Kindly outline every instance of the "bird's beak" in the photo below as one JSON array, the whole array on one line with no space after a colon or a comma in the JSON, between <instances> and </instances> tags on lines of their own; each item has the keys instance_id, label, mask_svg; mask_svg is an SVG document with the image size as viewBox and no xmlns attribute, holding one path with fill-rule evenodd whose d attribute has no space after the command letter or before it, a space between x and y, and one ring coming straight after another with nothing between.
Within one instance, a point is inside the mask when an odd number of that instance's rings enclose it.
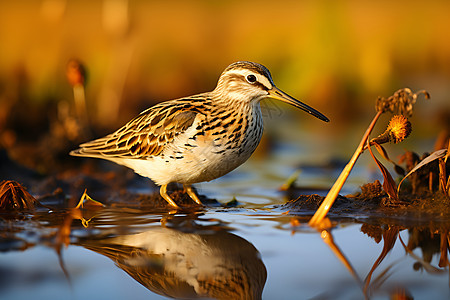
<instances>
[{"instance_id":1,"label":"bird's beak","mask_svg":"<svg viewBox=\"0 0 450 300\"><path fill-rule=\"evenodd\" d=\"M314 116L323 121L328 122L329 122L329 119L324 115L318 111L311 107L290 96L275 86L273 86L271 90L268 91L269 95L269 99L270 98L282 101L300 109Z\"/></svg>"}]
</instances>

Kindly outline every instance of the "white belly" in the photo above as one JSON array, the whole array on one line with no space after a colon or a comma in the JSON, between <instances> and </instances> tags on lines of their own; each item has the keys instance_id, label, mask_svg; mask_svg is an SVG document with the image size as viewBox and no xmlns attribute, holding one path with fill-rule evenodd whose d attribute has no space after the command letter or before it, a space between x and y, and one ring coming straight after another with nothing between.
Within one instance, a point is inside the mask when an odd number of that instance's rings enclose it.
<instances>
[{"instance_id":1,"label":"white belly","mask_svg":"<svg viewBox=\"0 0 450 300\"><path fill-rule=\"evenodd\" d=\"M249 149L239 154L237 150L226 150L218 154L218 149L210 148L194 148L192 152L185 152L177 158L174 154L172 158L164 156L153 157L145 160L137 159L123 159L115 162L126 166L133 169L137 173L143 176L148 177L153 180L156 184L161 185L167 184L171 182L176 182L184 184L191 184L215 179L224 175L235 169L247 160L255 149Z\"/></svg>"}]
</instances>

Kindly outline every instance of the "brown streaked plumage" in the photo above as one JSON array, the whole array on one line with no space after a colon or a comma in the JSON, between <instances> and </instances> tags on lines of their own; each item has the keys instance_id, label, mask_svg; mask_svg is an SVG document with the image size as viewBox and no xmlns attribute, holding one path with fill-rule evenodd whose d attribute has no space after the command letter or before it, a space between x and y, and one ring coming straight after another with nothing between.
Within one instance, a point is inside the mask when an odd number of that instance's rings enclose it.
<instances>
[{"instance_id":1,"label":"brown streaked plumage","mask_svg":"<svg viewBox=\"0 0 450 300\"><path fill-rule=\"evenodd\" d=\"M273 83L270 72L262 65L251 62L237 62L227 67L220 77L216 88L210 92L160 103L144 111L117 131L104 137L80 145L80 149L72 151L71 155L106 159L131 168L140 175L151 178L156 184L161 185L160 194L172 207L178 207L166 192L168 183L175 182L182 183L190 197L199 204L202 204L192 189L191 184L214 179L224 175L237 167L247 160L256 148L261 138L263 129L262 117L259 102L264 99L269 98L280 100L303 110L328 123L328 118L319 112L279 90Z\"/></svg>"}]
</instances>

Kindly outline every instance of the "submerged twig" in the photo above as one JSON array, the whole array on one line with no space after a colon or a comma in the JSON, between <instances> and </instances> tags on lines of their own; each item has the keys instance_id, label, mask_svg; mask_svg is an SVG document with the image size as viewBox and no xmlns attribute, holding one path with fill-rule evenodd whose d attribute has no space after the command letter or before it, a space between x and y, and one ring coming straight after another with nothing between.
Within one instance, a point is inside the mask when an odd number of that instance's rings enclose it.
<instances>
[{"instance_id":1,"label":"submerged twig","mask_svg":"<svg viewBox=\"0 0 450 300\"><path fill-rule=\"evenodd\" d=\"M371 269L367 275L364 281L365 282L364 287L364 293L367 293L371 281L372 275L375 270L381 263L387 255L393 248L396 240L399 235L399 230L397 227L393 227L383 231L383 240L384 242L382 251L377 259L374 263ZM385 272L382 273L386 274Z\"/></svg>"},{"instance_id":2,"label":"submerged twig","mask_svg":"<svg viewBox=\"0 0 450 300\"><path fill-rule=\"evenodd\" d=\"M332 251L336 256L348 270L357 282L363 292L365 299L367 299L367 295L364 289L363 288L363 283L362 281L355 270L350 262L340 249L336 244L330 231L328 230L322 230L321 235L322 238L325 243L329 246Z\"/></svg>"},{"instance_id":3,"label":"submerged twig","mask_svg":"<svg viewBox=\"0 0 450 300\"><path fill-rule=\"evenodd\" d=\"M444 272L444 270L442 270L432 265L428 262L416 255L412 250L408 248L402 239L401 235L399 234L398 236L399 240L407 253L414 259L421 264L428 273L433 274L438 274Z\"/></svg>"},{"instance_id":4,"label":"submerged twig","mask_svg":"<svg viewBox=\"0 0 450 300\"><path fill-rule=\"evenodd\" d=\"M67 269L62 255L62 246L56 244L55 246L55 250L57 254L60 267L66 279L71 290L73 290L73 285L72 280L70 274Z\"/></svg>"},{"instance_id":5,"label":"submerged twig","mask_svg":"<svg viewBox=\"0 0 450 300\"><path fill-rule=\"evenodd\" d=\"M439 267L444 268L445 268L449 265L448 254L449 246L450 246L448 242L449 234L448 230L443 230L440 235L440 252Z\"/></svg>"}]
</instances>

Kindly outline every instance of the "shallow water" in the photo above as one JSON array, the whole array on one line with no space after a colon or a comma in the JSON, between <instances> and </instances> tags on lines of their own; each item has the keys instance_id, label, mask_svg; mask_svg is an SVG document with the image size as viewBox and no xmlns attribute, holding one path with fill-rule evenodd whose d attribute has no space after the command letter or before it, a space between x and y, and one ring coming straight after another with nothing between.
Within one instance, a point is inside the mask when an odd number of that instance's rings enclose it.
<instances>
[{"instance_id":1,"label":"shallow water","mask_svg":"<svg viewBox=\"0 0 450 300\"><path fill-rule=\"evenodd\" d=\"M8 220L4 215L1 222L0 285L0 299L151 299L207 297L211 298L282 299L384 299L404 294L416 299L446 299L450 297L448 267L439 267L439 260L448 261L446 256L441 257L441 245L447 245L449 225L444 222L437 223L430 219L409 219L401 218L381 219L366 215L330 216L335 225L330 231L319 232L306 226L307 218L300 213L296 215L281 206L289 197L277 188L293 173L292 159L299 150L293 141L277 148L272 156L261 160L253 159L236 171L215 181L198 185L199 193L224 203L236 197L238 206L230 208L208 206L201 210L175 214L171 214L124 206L81 210L82 215L72 215L66 210L41 210L34 214ZM305 168L300 173L299 185L306 187L306 193L325 194L340 169ZM372 176L361 162L346 186L347 192L356 190L358 185ZM307 190L312 185L317 190ZM383 259L376 261L384 253Z\"/></svg>"},{"instance_id":2,"label":"shallow water","mask_svg":"<svg viewBox=\"0 0 450 300\"><path fill-rule=\"evenodd\" d=\"M343 221L331 231L319 233L305 226L294 228L290 225L291 217L278 210L236 208L232 209L209 209L194 215L162 215L133 210L125 212L115 209L103 209L95 213L86 228L76 221L72 223L69 247L63 247L59 258L53 233L59 230L50 223L56 216L40 216L15 225L16 239L2 242L4 252L0 255L2 279L1 288L2 299L124 299L131 295L135 299L157 299L164 295L174 297L191 298L199 295L230 299L238 295L245 298L281 299L364 299L363 282L383 249L385 239L378 243L360 231L363 224L356 221ZM373 273L367 293L372 299L385 299L397 290L404 289L416 299L449 299L449 270L438 267L440 240L444 233L440 230L423 227L409 230L399 227L379 226L378 230L388 233L393 229L399 231L393 248ZM411 253L406 253L400 239L406 244L418 240L421 248L412 249ZM356 271L353 275L339 258L342 254ZM327 243L326 234L331 234L335 244ZM335 245L341 253L333 251ZM428 264L423 260L431 259Z\"/></svg>"}]
</instances>

